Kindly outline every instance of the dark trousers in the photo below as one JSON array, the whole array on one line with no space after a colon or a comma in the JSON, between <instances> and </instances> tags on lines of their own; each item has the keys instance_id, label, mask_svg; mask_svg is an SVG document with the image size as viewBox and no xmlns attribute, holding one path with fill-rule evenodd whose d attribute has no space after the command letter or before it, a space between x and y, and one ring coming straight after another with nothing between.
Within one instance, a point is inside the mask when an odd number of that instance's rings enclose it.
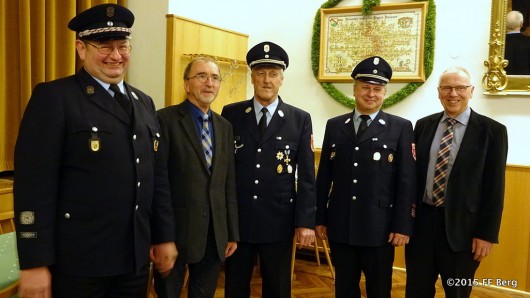
<instances>
[{"instance_id":1,"label":"dark trousers","mask_svg":"<svg viewBox=\"0 0 530 298\"><path fill-rule=\"evenodd\" d=\"M471 241L469 247L469 251L461 252L456 252L451 249L447 239L445 225L445 212L444 208L436 208L421 203L416 213L415 227L414 232L409 244L405 248L405 256L407 273L406 290L406 297L411 298L426 298L435 296L435 284L440 274L446 297L451 298L469 297L472 289L468 281L473 280L475 272L478 267L480 262L474 260L471 251Z\"/></svg>"},{"instance_id":2,"label":"dark trousers","mask_svg":"<svg viewBox=\"0 0 530 298\"><path fill-rule=\"evenodd\" d=\"M146 265L139 274L135 272L121 275L105 277L86 277L69 275L53 272L52 275L52 297L62 297L69 298L73 297L80 298L117 298L121 297L128 298L145 298L147 294L148 272L148 266Z\"/></svg>"},{"instance_id":3,"label":"dark trousers","mask_svg":"<svg viewBox=\"0 0 530 298\"><path fill-rule=\"evenodd\" d=\"M394 248L391 244L378 247L356 246L330 241L330 246L331 254L335 268L335 297L340 298L362 297L359 284L361 277L361 271L365 276L367 297L390 297L392 284L392 267L394 259Z\"/></svg>"},{"instance_id":4,"label":"dark trousers","mask_svg":"<svg viewBox=\"0 0 530 298\"><path fill-rule=\"evenodd\" d=\"M262 297L267 298L291 298L291 279L290 272L292 249L292 241L287 242L267 244L255 244L243 242L238 243L238 247L234 254L225 260L225 298L241 298L250 297L250 284L255 263L256 257L259 257L259 266L262 279Z\"/></svg>"},{"instance_id":5,"label":"dark trousers","mask_svg":"<svg viewBox=\"0 0 530 298\"><path fill-rule=\"evenodd\" d=\"M184 260L178 256L174 267L167 277L163 278L159 273L155 272L155 290L159 298L171 298L180 297L180 295L184 280L186 265L188 265L189 274L188 297L192 298L209 298L214 296L222 263L218 254L215 240L213 234L212 229L210 229L204 255L202 259L196 263L190 263L186 264Z\"/></svg>"}]
</instances>

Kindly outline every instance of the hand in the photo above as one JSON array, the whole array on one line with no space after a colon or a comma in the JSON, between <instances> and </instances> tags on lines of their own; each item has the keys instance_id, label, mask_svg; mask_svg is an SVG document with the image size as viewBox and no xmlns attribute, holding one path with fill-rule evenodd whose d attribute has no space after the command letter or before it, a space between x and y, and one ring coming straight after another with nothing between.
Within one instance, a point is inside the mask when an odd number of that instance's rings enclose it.
<instances>
[{"instance_id":1,"label":"hand","mask_svg":"<svg viewBox=\"0 0 530 298\"><path fill-rule=\"evenodd\" d=\"M154 265L156 270L164 277L169 274L175 263L178 253L174 242L167 242L163 243L157 244L151 246L150 253L150 258Z\"/></svg>"},{"instance_id":2,"label":"hand","mask_svg":"<svg viewBox=\"0 0 530 298\"><path fill-rule=\"evenodd\" d=\"M227 245L225 251L225 257L229 257L236 251L237 247L237 242L227 242Z\"/></svg>"},{"instance_id":3,"label":"hand","mask_svg":"<svg viewBox=\"0 0 530 298\"><path fill-rule=\"evenodd\" d=\"M488 242L488 241L476 238L473 238L472 247L472 253L474 253L474 260L479 261L483 260L482 259L490 254L493 244L494 243Z\"/></svg>"},{"instance_id":4,"label":"hand","mask_svg":"<svg viewBox=\"0 0 530 298\"><path fill-rule=\"evenodd\" d=\"M297 228L296 227L295 232L297 239L298 244L297 246L298 248L302 248L304 246L308 246L315 242L315 233L313 229L303 228Z\"/></svg>"},{"instance_id":5,"label":"hand","mask_svg":"<svg viewBox=\"0 0 530 298\"><path fill-rule=\"evenodd\" d=\"M49 271L48 267L36 267L38 268L26 269L20 271L20 279L19 290L18 294L20 298L30 298L34 297L43 298L52 298L51 289L51 275Z\"/></svg>"},{"instance_id":6,"label":"hand","mask_svg":"<svg viewBox=\"0 0 530 298\"><path fill-rule=\"evenodd\" d=\"M327 240L327 227L323 225L317 225L315 228L316 236L323 240Z\"/></svg>"},{"instance_id":7,"label":"hand","mask_svg":"<svg viewBox=\"0 0 530 298\"><path fill-rule=\"evenodd\" d=\"M389 235L388 242L392 244L394 247L403 246L409 243L409 236L397 233L390 233Z\"/></svg>"}]
</instances>

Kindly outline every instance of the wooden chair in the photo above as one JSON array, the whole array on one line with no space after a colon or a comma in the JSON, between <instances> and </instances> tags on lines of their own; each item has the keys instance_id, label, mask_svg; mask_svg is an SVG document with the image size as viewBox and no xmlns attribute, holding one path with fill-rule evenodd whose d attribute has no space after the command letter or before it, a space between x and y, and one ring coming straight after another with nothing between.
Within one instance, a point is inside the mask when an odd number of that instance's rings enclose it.
<instances>
[{"instance_id":1,"label":"wooden chair","mask_svg":"<svg viewBox=\"0 0 530 298\"><path fill-rule=\"evenodd\" d=\"M313 246L315 252L315 256L317 261L318 266L320 266L320 248L324 252L327 262L328 266L330 270L331 276L334 281L335 278L334 273L334 269L331 260L330 255L330 251L326 240L322 240L317 237L316 236L315 241L315 242ZM294 269L295 259L297 247L297 244L296 235L293 239L292 259L291 264L291 280L294 280Z\"/></svg>"},{"instance_id":2,"label":"wooden chair","mask_svg":"<svg viewBox=\"0 0 530 298\"><path fill-rule=\"evenodd\" d=\"M16 231L15 230L14 219L14 211L6 211L4 212L0 212L0 234L3 234Z\"/></svg>"}]
</instances>

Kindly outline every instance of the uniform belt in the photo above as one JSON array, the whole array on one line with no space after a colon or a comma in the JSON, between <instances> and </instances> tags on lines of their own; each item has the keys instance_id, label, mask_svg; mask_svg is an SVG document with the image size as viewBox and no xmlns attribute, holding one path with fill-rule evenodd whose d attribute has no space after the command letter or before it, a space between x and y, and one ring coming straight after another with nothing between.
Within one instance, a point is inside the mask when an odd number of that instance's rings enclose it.
<instances>
[{"instance_id":1,"label":"uniform belt","mask_svg":"<svg viewBox=\"0 0 530 298\"><path fill-rule=\"evenodd\" d=\"M445 208L444 206L436 206L428 204L424 202L422 202L421 206L426 209L433 210L431 211L438 212L443 212Z\"/></svg>"}]
</instances>

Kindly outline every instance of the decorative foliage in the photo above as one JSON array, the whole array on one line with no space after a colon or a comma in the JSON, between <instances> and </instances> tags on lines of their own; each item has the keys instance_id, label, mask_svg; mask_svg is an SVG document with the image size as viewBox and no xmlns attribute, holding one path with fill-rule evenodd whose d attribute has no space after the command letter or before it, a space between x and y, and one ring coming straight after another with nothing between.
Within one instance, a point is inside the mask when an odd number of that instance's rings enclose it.
<instances>
[{"instance_id":1,"label":"decorative foliage","mask_svg":"<svg viewBox=\"0 0 530 298\"><path fill-rule=\"evenodd\" d=\"M425 33L424 56L424 66L426 79L429 77L433 70L436 14L434 0L428 0L428 11L426 17ZM311 47L311 56L312 68L315 78L318 78L319 63L320 55L320 39L321 23L320 10L318 10L315 17ZM423 83L407 83L402 89L385 99L382 108L387 108L401 101L420 87ZM345 95L331 83L321 83L324 90L333 98L342 104L353 109L355 106L355 101L351 98ZM367 15L371 13L372 7L380 4L380 0L363 0L363 14ZM330 0L320 6L322 8L332 8L343 0Z\"/></svg>"}]
</instances>

